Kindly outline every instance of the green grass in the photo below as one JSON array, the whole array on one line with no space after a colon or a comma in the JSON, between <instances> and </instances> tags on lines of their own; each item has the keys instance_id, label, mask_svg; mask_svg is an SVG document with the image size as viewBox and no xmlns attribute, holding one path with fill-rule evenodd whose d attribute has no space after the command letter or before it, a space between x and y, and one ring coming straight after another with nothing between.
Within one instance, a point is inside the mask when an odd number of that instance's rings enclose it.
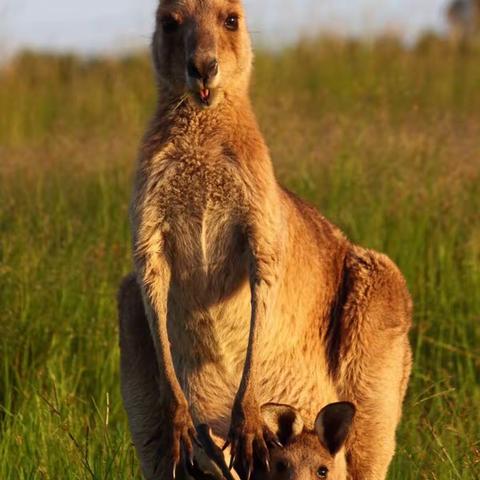
<instances>
[{"instance_id":1,"label":"green grass","mask_svg":"<svg viewBox=\"0 0 480 480\"><path fill-rule=\"evenodd\" d=\"M416 363L399 433L398 453L392 465L390 479L479 479L480 471L480 51L457 52L439 40L428 40L409 52L390 40L368 45L327 39L274 54L258 53L252 94L259 119L268 141L280 181L315 204L357 243L386 252L397 262L407 278L415 303L415 326L411 336ZM148 58L141 55L123 60L83 61L73 58L23 54L0 73L0 478L5 480L44 479L140 479L120 399L115 294L120 277L131 268L127 212L135 154L146 122L156 102Z\"/></svg>"}]
</instances>

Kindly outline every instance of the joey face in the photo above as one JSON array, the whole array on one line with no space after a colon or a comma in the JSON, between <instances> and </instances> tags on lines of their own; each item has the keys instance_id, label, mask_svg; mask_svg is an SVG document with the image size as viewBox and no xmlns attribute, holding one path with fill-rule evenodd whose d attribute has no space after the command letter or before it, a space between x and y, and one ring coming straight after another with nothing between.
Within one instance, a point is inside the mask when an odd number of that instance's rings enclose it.
<instances>
[{"instance_id":1,"label":"joey face","mask_svg":"<svg viewBox=\"0 0 480 480\"><path fill-rule=\"evenodd\" d=\"M167 89L169 93L180 97L187 97L200 107L207 108L213 107L229 95L244 94L248 88L252 59L251 45L246 25L244 10L240 0L161 0L157 13L156 26L152 47L157 76L162 88Z\"/></svg>"},{"instance_id":2,"label":"joey face","mask_svg":"<svg viewBox=\"0 0 480 480\"><path fill-rule=\"evenodd\" d=\"M270 462L271 472L263 475L262 480L317 480L321 479L340 480L346 480L347 476L345 456L342 451L336 455L331 455L328 451L321 443L314 433L305 433L284 448L275 447L270 453Z\"/></svg>"},{"instance_id":3,"label":"joey face","mask_svg":"<svg viewBox=\"0 0 480 480\"><path fill-rule=\"evenodd\" d=\"M270 450L270 472L262 472L254 477L260 480L317 480L321 479L338 480L347 480L347 472L344 445L349 433L355 413L355 407L349 403L344 402L328 405L319 413L315 422L314 430L310 431L304 427L303 421L296 410L291 407L283 405L268 404L262 408L265 421L269 427L278 437L283 447L275 447Z\"/></svg>"}]
</instances>

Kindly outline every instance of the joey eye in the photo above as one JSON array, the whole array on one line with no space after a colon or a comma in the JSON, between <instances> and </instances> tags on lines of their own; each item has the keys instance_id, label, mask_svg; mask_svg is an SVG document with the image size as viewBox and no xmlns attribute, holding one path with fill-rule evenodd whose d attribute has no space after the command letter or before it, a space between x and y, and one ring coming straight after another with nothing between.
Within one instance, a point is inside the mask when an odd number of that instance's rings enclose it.
<instances>
[{"instance_id":1,"label":"joey eye","mask_svg":"<svg viewBox=\"0 0 480 480\"><path fill-rule=\"evenodd\" d=\"M327 467L323 466L319 468L317 472L317 477L323 479L328 477L328 475L329 471Z\"/></svg>"},{"instance_id":2,"label":"joey eye","mask_svg":"<svg viewBox=\"0 0 480 480\"><path fill-rule=\"evenodd\" d=\"M239 27L239 19L238 15L234 14L230 14L225 21L225 26L228 30L233 31L237 31Z\"/></svg>"},{"instance_id":3,"label":"joey eye","mask_svg":"<svg viewBox=\"0 0 480 480\"><path fill-rule=\"evenodd\" d=\"M161 22L164 33L169 34L175 33L178 29L180 25L179 21L172 16L170 15L163 17L161 21Z\"/></svg>"}]
</instances>

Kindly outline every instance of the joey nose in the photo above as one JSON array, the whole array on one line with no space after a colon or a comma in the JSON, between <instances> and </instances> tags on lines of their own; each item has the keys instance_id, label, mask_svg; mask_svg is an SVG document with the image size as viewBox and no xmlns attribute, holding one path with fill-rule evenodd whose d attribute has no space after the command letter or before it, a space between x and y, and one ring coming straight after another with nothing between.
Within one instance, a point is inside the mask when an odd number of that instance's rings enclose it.
<instances>
[{"instance_id":1,"label":"joey nose","mask_svg":"<svg viewBox=\"0 0 480 480\"><path fill-rule=\"evenodd\" d=\"M188 74L191 78L202 81L206 84L213 79L218 75L219 67L217 59L210 59L205 61L196 62L193 60L189 60L187 67Z\"/></svg>"}]
</instances>

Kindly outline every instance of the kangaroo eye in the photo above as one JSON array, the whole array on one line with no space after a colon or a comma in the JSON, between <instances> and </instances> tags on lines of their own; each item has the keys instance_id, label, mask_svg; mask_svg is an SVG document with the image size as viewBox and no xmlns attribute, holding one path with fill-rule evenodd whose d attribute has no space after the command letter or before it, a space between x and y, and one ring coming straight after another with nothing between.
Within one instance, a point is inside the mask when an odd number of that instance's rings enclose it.
<instances>
[{"instance_id":1,"label":"kangaroo eye","mask_svg":"<svg viewBox=\"0 0 480 480\"><path fill-rule=\"evenodd\" d=\"M163 30L166 34L170 34L176 32L178 29L180 25L178 21L172 16L169 15L162 18L161 22Z\"/></svg>"},{"instance_id":2,"label":"kangaroo eye","mask_svg":"<svg viewBox=\"0 0 480 480\"><path fill-rule=\"evenodd\" d=\"M277 472L280 473L285 473L288 469L288 465L285 461L281 460L279 460L278 462L277 460L275 467Z\"/></svg>"},{"instance_id":3,"label":"kangaroo eye","mask_svg":"<svg viewBox=\"0 0 480 480\"><path fill-rule=\"evenodd\" d=\"M328 476L329 471L327 467L323 466L318 469L317 474L318 477L324 479L322 478L327 478Z\"/></svg>"},{"instance_id":4,"label":"kangaroo eye","mask_svg":"<svg viewBox=\"0 0 480 480\"><path fill-rule=\"evenodd\" d=\"M233 31L237 31L239 27L239 19L238 15L232 14L230 15L229 15L225 21L225 26L228 30Z\"/></svg>"}]
</instances>

